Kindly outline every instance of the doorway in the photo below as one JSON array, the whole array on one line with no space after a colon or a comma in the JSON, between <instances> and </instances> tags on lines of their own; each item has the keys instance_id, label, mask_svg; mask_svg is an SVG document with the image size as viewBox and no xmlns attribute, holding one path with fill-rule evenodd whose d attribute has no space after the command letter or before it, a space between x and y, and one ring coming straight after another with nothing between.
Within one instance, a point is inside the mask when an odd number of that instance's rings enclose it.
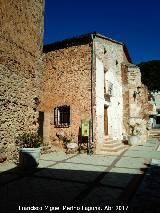
<instances>
[{"instance_id":1,"label":"doorway","mask_svg":"<svg viewBox=\"0 0 160 213\"><path fill-rule=\"evenodd\" d=\"M104 134L105 136L108 135L108 107L106 106L104 106Z\"/></svg>"},{"instance_id":2,"label":"doorway","mask_svg":"<svg viewBox=\"0 0 160 213\"><path fill-rule=\"evenodd\" d=\"M38 135L41 136L43 139L43 132L44 118L44 112L39 111L38 124L39 122Z\"/></svg>"}]
</instances>

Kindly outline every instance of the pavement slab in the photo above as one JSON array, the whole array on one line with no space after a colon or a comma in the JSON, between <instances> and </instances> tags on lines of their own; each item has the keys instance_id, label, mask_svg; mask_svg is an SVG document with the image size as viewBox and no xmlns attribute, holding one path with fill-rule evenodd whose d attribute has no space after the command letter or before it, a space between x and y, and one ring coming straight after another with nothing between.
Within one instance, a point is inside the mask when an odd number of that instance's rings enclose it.
<instances>
[{"instance_id":1,"label":"pavement slab","mask_svg":"<svg viewBox=\"0 0 160 213\"><path fill-rule=\"evenodd\" d=\"M133 177L135 175L131 174L127 174L127 173L122 175L121 173L111 172L109 173L102 179L100 183L105 186L112 186L113 188L117 188L121 189L126 187Z\"/></svg>"},{"instance_id":2,"label":"pavement slab","mask_svg":"<svg viewBox=\"0 0 160 213\"><path fill-rule=\"evenodd\" d=\"M68 155L64 152L56 152L52 153L49 153L41 155L40 159L43 160L45 160L48 161L46 160L51 161L62 161L74 156L76 155L72 154L74 155Z\"/></svg>"},{"instance_id":3,"label":"pavement slab","mask_svg":"<svg viewBox=\"0 0 160 213\"><path fill-rule=\"evenodd\" d=\"M46 160L42 160L40 159L38 168L47 168L56 164L57 164L57 161Z\"/></svg>"},{"instance_id":4,"label":"pavement slab","mask_svg":"<svg viewBox=\"0 0 160 213\"><path fill-rule=\"evenodd\" d=\"M7 173L5 174L0 175L0 186L2 186L4 184L11 182L16 179L20 177L18 176L20 175Z\"/></svg>"},{"instance_id":5,"label":"pavement slab","mask_svg":"<svg viewBox=\"0 0 160 213\"><path fill-rule=\"evenodd\" d=\"M124 157L120 157L122 158L115 164L115 167L119 167L131 169L129 168L142 168L146 167L145 164L146 163L144 159L142 158L133 158L130 156L131 157L125 156L127 154L124 154Z\"/></svg>"},{"instance_id":6,"label":"pavement slab","mask_svg":"<svg viewBox=\"0 0 160 213\"><path fill-rule=\"evenodd\" d=\"M103 179L102 179L100 183L104 184L102 185L111 186L117 188L125 189L127 186L132 180L135 176L136 175L142 175L142 171L138 170L140 169L135 169L119 168L115 167L117 168L112 168L109 173L105 175Z\"/></svg>"},{"instance_id":7,"label":"pavement slab","mask_svg":"<svg viewBox=\"0 0 160 213\"><path fill-rule=\"evenodd\" d=\"M79 163L70 163L66 162L64 163L60 163L50 167L50 168L55 169L60 169L71 170L86 171L93 171L93 172L95 171L102 172L106 170L106 167L105 166L101 166L91 165Z\"/></svg>"},{"instance_id":8,"label":"pavement slab","mask_svg":"<svg viewBox=\"0 0 160 213\"><path fill-rule=\"evenodd\" d=\"M131 212L137 212L137 210L143 210L143 212L155 212L159 213L160 211L160 207L159 203L160 199L160 176L160 160L154 159L152 159L151 164L142 182L137 191L133 197L129 204L130 206Z\"/></svg>"},{"instance_id":9,"label":"pavement slab","mask_svg":"<svg viewBox=\"0 0 160 213\"><path fill-rule=\"evenodd\" d=\"M102 208L102 209L106 206L112 205L119 196L121 195L122 191L121 189L118 189L105 186L98 186L94 188L89 194L82 202L82 205L97 206L103 207Z\"/></svg>"},{"instance_id":10,"label":"pavement slab","mask_svg":"<svg viewBox=\"0 0 160 213\"><path fill-rule=\"evenodd\" d=\"M69 182L74 182L85 183L92 182L102 173L100 172L92 172L92 173L89 171L70 170L60 169L53 169L49 168L51 169L45 169L41 170L38 172L36 172L35 176L45 178L56 180L64 181Z\"/></svg>"},{"instance_id":11,"label":"pavement slab","mask_svg":"<svg viewBox=\"0 0 160 213\"><path fill-rule=\"evenodd\" d=\"M81 154L79 155L74 157L70 159L67 159L66 162L77 163L85 164L87 165L102 166L108 166L118 157L116 156L97 155L91 155Z\"/></svg>"},{"instance_id":12,"label":"pavement slab","mask_svg":"<svg viewBox=\"0 0 160 213\"><path fill-rule=\"evenodd\" d=\"M160 153L157 151L148 151L140 150L136 151L131 150L127 151L124 155L124 156L129 158L132 157L151 159L160 159Z\"/></svg>"},{"instance_id":13,"label":"pavement slab","mask_svg":"<svg viewBox=\"0 0 160 213\"><path fill-rule=\"evenodd\" d=\"M134 147L130 147L130 151L148 151L146 152L151 151L155 151L155 147L153 146L142 146L140 147L136 146L132 146Z\"/></svg>"},{"instance_id":14,"label":"pavement slab","mask_svg":"<svg viewBox=\"0 0 160 213\"><path fill-rule=\"evenodd\" d=\"M10 171L18 166L14 163L10 162L6 162L2 164L0 164L0 174L3 172L10 170Z\"/></svg>"}]
</instances>

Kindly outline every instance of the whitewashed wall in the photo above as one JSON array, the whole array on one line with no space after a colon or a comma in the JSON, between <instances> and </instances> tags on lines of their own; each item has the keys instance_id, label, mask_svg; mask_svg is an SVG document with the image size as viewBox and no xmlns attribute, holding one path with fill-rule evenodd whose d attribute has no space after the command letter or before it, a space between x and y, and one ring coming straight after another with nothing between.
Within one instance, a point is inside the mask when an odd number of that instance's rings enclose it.
<instances>
[{"instance_id":1,"label":"whitewashed wall","mask_svg":"<svg viewBox=\"0 0 160 213\"><path fill-rule=\"evenodd\" d=\"M97 58L96 59L96 141L99 143L103 143L104 137L104 101L105 103L104 96L104 66L102 61Z\"/></svg>"},{"instance_id":2,"label":"whitewashed wall","mask_svg":"<svg viewBox=\"0 0 160 213\"><path fill-rule=\"evenodd\" d=\"M114 76L112 68L109 68L108 73L108 79L113 85L113 95L110 99L110 104L108 108L108 127L109 135L114 139L122 139L122 134L123 112L122 114L123 107L122 90L122 86L118 81L116 77L117 76Z\"/></svg>"},{"instance_id":3,"label":"whitewashed wall","mask_svg":"<svg viewBox=\"0 0 160 213\"><path fill-rule=\"evenodd\" d=\"M104 140L104 105L108 105L108 130L109 136L110 136L114 139L122 139L123 127L123 102L122 93L121 70L121 64L123 61L123 50L122 45L113 43L114 42L108 41L104 41L103 39L99 39L95 41L96 53L96 139L98 143L102 143ZM104 98L104 80L106 84L107 87L107 81L110 81L113 85L113 97L110 98L110 102L106 102ZM104 47L105 48L105 52L107 53L104 53ZM105 73L104 71L105 68Z\"/></svg>"}]
</instances>

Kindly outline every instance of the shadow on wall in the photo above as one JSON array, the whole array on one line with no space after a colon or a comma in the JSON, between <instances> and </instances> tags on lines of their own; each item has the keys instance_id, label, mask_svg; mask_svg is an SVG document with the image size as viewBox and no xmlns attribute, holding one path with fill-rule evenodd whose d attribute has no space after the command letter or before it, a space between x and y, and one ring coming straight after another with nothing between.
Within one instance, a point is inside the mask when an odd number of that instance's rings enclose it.
<instances>
[{"instance_id":1,"label":"shadow on wall","mask_svg":"<svg viewBox=\"0 0 160 213\"><path fill-rule=\"evenodd\" d=\"M129 205L127 212L139 212L138 210L142 210L141 212L153 212L152 210L159 207L159 203L156 203L148 197L148 201L143 200L137 203L138 207L134 206L132 203L133 191L135 194L136 187L134 186L135 180L141 178L140 174L115 173L111 172L110 173L102 172L63 169L39 168L33 170L23 171L17 168L6 171L0 174L0 212L5 213L16 212L51 212L56 210L56 208L63 211L70 207L71 212L78 212L79 207L83 213L85 209L88 213L93 207L101 208L98 210L94 209L94 212L107 212L107 208L112 207L112 211L109 212L115 212L115 208L125 208ZM58 163L54 162L50 167L54 166ZM157 193L160 193L160 189L157 188Z\"/></svg>"}]
</instances>

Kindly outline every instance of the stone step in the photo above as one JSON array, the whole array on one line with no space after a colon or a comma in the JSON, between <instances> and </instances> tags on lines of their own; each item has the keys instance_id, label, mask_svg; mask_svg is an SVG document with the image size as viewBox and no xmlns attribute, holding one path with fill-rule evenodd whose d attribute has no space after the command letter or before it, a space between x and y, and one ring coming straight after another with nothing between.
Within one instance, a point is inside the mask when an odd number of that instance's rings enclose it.
<instances>
[{"instance_id":1,"label":"stone step","mask_svg":"<svg viewBox=\"0 0 160 213\"><path fill-rule=\"evenodd\" d=\"M104 142L103 147L116 147L123 146L123 144L119 143L105 143Z\"/></svg>"},{"instance_id":2,"label":"stone step","mask_svg":"<svg viewBox=\"0 0 160 213\"><path fill-rule=\"evenodd\" d=\"M160 133L160 129L156 129L154 130L152 129L148 132L151 134L155 134Z\"/></svg>"},{"instance_id":3,"label":"stone step","mask_svg":"<svg viewBox=\"0 0 160 213\"><path fill-rule=\"evenodd\" d=\"M104 139L104 143L109 143L110 142L111 143L115 140L111 139Z\"/></svg>"},{"instance_id":4,"label":"stone step","mask_svg":"<svg viewBox=\"0 0 160 213\"><path fill-rule=\"evenodd\" d=\"M105 140L113 140L113 138L109 136L105 136L104 139Z\"/></svg>"},{"instance_id":5,"label":"stone step","mask_svg":"<svg viewBox=\"0 0 160 213\"><path fill-rule=\"evenodd\" d=\"M160 128L152 128L151 131L159 131L160 129Z\"/></svg>"},{"instance_id":6,"label":"stone step","mask_svg":"<svg viewBox=\"0 0 160 213\"><path fill-rule=\"evenodd\" d=\"M106 151L113 151L114 152L124 149L124 147L123 146L115 147L104 147L104 145L101 149L101 150Z\"/></svg>"},{"instance_id":7,"label":"stone step","mask_svg":"<svg viewBox=\"0 0 160 213\"><path fill-rule=\"evenodd\" d=\"M149 134L149 138L150 137L160 136L160 133L157 133L153 134Z\"/></svg>"},{"instance_id":8,"label":"stone step","mask_svg":"<svg viewBox=\"0 0 160 213\"><path fill-rule=\"evenodd\" d=\"M110 139L109 140L105 138L104 142L103 144L99 144L96 151L96 154L118 154L122 152L126 149L126 147L121 141Z\"/></svg>"},{"instance_id":9,"label":"stone step","mask_svg":"<svg viewBox=\"0 0 160 213\"><path fill-rule=\"evenodd\" d=\"M159 138L160 136L160 129L151 129L149 132L149 137L152 138Z\"/></svg>"},{"instance_id":10,"label":"stone step","mask_svg":"<svg viewBox=\"0 0 160 213\"><path fill-rule=\"evenodd\" d=\"M113 152L117 152L125 149L124 148L123 146L115 147L104 147L104 145L101 149L101 151L106 151Z\"/></svg>"},{"instance_id":11,"label":"stone step","mask_svg":"<svg viewBox=\"0 0 160 213\"><path fill-rule=\"evenodd\" d=\"M101 150L95 154L100 155L116 155L116 156L121 154L126 148L124 150L116 151L117 152L109 151L104 150L106 151L103 151Z\"/></svg>"},{"instance_id":12,"label":"stone step","mask_svg":"<svg viewBox=\"0 0 160 213\"><path fill-rule=\"evenodd\" d=\"M105 142L103 143L103 147L109 147L113 148L124 147L124 145L121 141L113 140L112 141L108 143L107 141L107 143Z\"/></svg>"},{"instance_id":13,"label":"stone step","mask_svg":"<svg viewBox=\"0 0 160 213\"><path fill-rule=\"evenodd\" d=\"M155 132L151 131L150 130L150 134L155 134L160 133L160 131L153 131Z\"/></svg>"},{"instance_id":14,"label":"stone step","mask_svg":"<svg viewBox=\"0 0 160 213\"><path fill-rule=\"evenodd\" d=\"M119 144L123 144L119 141L115 140L106 141L106 139L103 144L106 144L111 145L109 144L113 145L114 143L114 145Z\"/></svg>"}]
</instances>

